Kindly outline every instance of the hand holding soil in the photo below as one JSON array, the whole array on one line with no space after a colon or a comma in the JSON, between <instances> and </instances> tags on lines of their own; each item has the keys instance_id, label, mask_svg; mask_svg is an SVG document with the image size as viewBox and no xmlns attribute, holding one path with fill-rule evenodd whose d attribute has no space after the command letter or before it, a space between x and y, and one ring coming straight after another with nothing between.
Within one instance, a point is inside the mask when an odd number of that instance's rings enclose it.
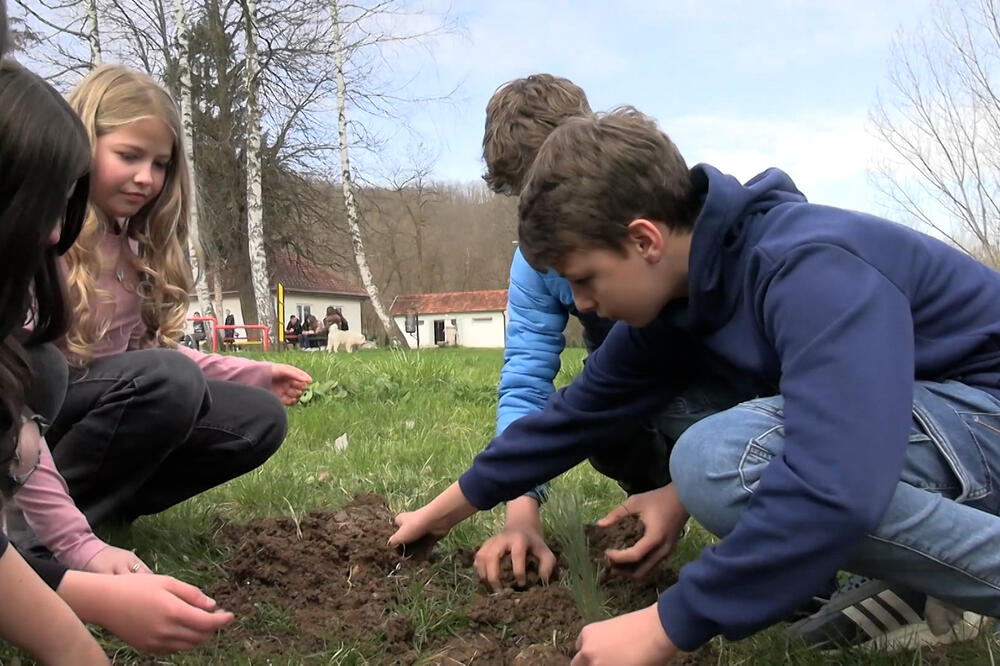
<instances>
[{"instance_id":1,"label":"hand holding soil","mask_svg":"<svg viewBox=\"0 0 1000 666\"><path fill-rule=\"evenodd\" d=\"M474 567L477 574L494 592L501 591L506 580L513 576L515 587L521 589L541 581L544 585L549 582L557 563L556 557L545 541L542 533L537 501L530 498L521 498L508 504L507 518L504 531L488 539L476 553ZM529 580L529 569L534 573L533 580Z\"/></svg>"},{"instance_id":2,"label":"hand holding soil","mask_svg":"<svg viewBox=\"0 0 1000 666\"><path fill-rule=\"evenodd\" d=\"M662 488L631 496L596 523L601 528L611 527L627 516L634 515L643 523L644 533L632 546L624 549L609 549L604 553L612 566L635 578L645 577L665 558L671 553L689 516L680 501L674 485L669 484Z\"/></svg>"}]
</instances>

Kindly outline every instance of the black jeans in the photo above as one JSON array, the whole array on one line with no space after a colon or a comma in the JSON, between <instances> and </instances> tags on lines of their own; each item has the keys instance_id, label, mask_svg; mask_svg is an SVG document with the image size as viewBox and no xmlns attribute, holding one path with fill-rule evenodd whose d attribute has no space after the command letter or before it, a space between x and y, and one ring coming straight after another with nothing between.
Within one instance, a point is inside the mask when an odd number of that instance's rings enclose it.
<instances>
[{"instance_id":1,"label":"black jeans","mask_svg":"<svg viewBox=\"0 0 1000 666\"><path fill-rule=\"evenodd\" d=\"M65 398L68 381L68 365L62 352L51 343L26 347L26 357L32 372L31 388L25 402L31 411L41 416L50 423L56 418Z\"/></svg>"},{"instance_id":2,"label":"black jeans","mask_svg":"<svg viewBox=\"0 0 1000 666\"><path fill-rule=\"evenodd\" d=\"M129 523L139 516L156 513L260 466L279 448L286 431L286 412L276 397L268 391L231 382L206 379L196 363L174 350L148 349L95 359L87 368L70 370L70 382L64 403L46 438L58 469L66 481L71 495L92 526Z\"/></svg>"}]
</instances>

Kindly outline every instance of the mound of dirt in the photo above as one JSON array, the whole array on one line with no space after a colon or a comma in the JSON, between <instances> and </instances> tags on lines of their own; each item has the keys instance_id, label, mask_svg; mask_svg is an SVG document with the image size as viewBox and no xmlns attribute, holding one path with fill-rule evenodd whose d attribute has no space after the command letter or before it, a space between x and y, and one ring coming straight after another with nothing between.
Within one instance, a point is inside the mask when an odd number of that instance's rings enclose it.
<instances>
[{"instance_id":1,"label":"mound of dirt","mask_svg":"<svg viewBox=\"0 0 1000 666\"><path fill-rule=\"evenodd\" d=\"M233 553L224 566L227 578L209 591L222 607L236 612L238 620L223 633L222 640L252 658L296 653L302 655L335 649L340 642L356 645L375 664L468 664L527 665L568 664L583 620L567 588L560 584L530 585L521 591L510 587L494 595L482 589L470 599L454 592L428 562L402 558L385 544L394 530L390 511L381 497L364 493L338 511L314 511L296 521L288 517L269 518L242 525L228 525L219 532L220 545ZM652 580L637 583L605 567L604 549L625 547L641 537L643 525L627 521L606 531L588 525L593 560L601 567L601 580L612 607L621 612L647 606L676 575L664 568ZM455 568L471 577L472 550L451 555ZM447 629L427 628L427 617L436 616ZM419 627L411 617L423 617ZM532 582L538 583L537 565Z\"/></svg>"}]
</instances>

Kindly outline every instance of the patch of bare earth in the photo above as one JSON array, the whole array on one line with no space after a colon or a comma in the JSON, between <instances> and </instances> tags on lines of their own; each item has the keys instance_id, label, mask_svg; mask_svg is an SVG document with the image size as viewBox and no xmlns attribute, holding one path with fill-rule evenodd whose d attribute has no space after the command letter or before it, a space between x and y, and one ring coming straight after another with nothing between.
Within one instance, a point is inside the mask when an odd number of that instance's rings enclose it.
<instances>
[{"instance_id":1,"label":"patch of bare earth","mask_svg":"<svg viewBox=\"0 0 1000 666\"><path fill-rule=\"evenodd\" d=\"M457 602L428 563L404 558L385 545L393 529L390 511L381 496L362 494L338 511L314 511L296 521L289 517L269 518L242 525L228 525L219 532L220 545L233 553L223 565L226 577L209 591L222 607L236 612L238 620L223 632L221 647L237 650L253 657L320 654L336 649L341 643L358 644L374 663L397 664L568 665L577 635L584 622L567 588L560 584L539 585L536 566L525 590L509 586L495 595L480 589L472 598ZM677 579L673 571L663 568L646 581L636 582L606 567L604 549L625 547L641 537L642 524L630 519L605 531L587 525L593 559L600 567L601 584L613 609L623 612L652 604L658 592ZM407 613L416 598L425 609L450 604L457 617L446 630L424 633ZM715 663L710 648L693 656L689 664ZM471 564L472 550L452 555L457 567ZM508 582L513 582L508 561L505 568Z\"/></svg>"}]
</instances>

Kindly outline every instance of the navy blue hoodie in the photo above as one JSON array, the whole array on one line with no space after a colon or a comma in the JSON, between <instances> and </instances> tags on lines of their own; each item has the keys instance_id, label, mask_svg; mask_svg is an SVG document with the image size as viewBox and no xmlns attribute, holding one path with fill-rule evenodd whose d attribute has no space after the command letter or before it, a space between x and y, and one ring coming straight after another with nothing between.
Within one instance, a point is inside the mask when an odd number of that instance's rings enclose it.
<instances>
[{"instance_id":1,"label":"navy blue hoodie","mask_svg":"<svg viewBox=\"0 0 1000 666\"><path fill-rule=\"evenodd\" d=\"M1000 275L935 239L876 217L807 203L786 174L771 168L745 185L709 166L699 165L691 173L705 200L691 239L688 300L669 303L653 322L640 330L618 323L573 383L552 397L544 410L515 421L483 450L459 480L462 493L477 508L488 509L566 471L603 447L614 447L621 424L655 413L674 392L708 366L748 397L780 394L784 397L785 453L772 461L735 530L680 571L679 582L659 596L658 609L664 629L678 647L690 651L720 633L734 640L756 632L793 612L845 562L853 546L877 525L900 477L910 428L914 381L956 379L1000 395Z\"/></svg>"}]
</instances>

